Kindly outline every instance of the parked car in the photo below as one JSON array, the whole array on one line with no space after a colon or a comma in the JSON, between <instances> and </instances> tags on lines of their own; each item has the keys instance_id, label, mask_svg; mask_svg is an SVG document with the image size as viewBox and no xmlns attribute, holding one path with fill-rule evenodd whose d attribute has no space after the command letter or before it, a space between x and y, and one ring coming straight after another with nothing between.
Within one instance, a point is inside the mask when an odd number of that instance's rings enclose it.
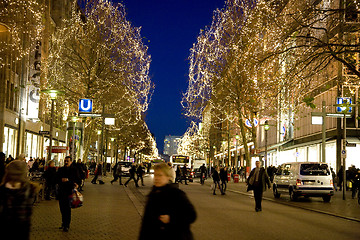
<instances>
[{"instance_id":1,"label":"parked car","mask_svg":"<svg viewBox=\"0 0 360 240\"><path fill-rule=\"evenodd\" d=\"M309 197L322 197L325 202L329 202L334 194L333 182L331 172L327 164L319 162L291 162L289 163L285 163L279 166L276 172L274 177L273 188L273 193L275 198L280 198L280 194L289 194L291 200L294 201L300 196Z\"/></svg>"}]
</instances>

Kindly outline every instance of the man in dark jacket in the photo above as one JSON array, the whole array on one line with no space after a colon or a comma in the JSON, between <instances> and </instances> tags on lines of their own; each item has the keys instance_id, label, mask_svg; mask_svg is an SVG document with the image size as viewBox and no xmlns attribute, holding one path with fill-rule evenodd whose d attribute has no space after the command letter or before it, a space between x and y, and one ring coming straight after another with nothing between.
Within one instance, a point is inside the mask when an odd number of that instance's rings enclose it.
<instances>
[{"instance_id":1,"label":"man in dark jacket","mask_svg":"<svg viewBox=\"0 0 360 240\"><path fill-rule=\"evenodd\" d=\"M51 200L51 195L55 193L55 189L57 181L57 171L55 166L55 162L52 160L51 159L48 163L48 166L46 170L43 175L44 178L46 182L45 185L45 199L47 200Z\"/></svg>"},{"instance_id":2,"label":"man in dark jacket","mask_svg":"<svg viewBox=\"0 0 360 240\"><path fill-rule=\"evenodd\" d=\"M65 232L68 232L70 226L71 216L71 210L69 201L69 197L72 193L73 189L78 187L81 183L81 180L75 167L71 166L72 161L70 156L66 156L64 160L64 166L60 168L57 173L57 182L59 186L58 199L59 197L59 204L62 217L62 224L60 228Z\"/></svg>"},{"instance_id":3,"label":"man in dark jacket","mask_svg":"<svg viewBox=\"0 0 360 240\"><path fill-rule=\"evenodd\" d=\"M134 162L132 165L132 166L129 171L130 177L125 183L124 186L127 187L127 185L130 181L132 179L134 180L136 188L137 187L139 187L136 178L135 180L136 166Z\"/></svg>"},{"instance_id":4,"label":"man in dark jacket","mask_svg":"<svg viewBox=\"0 0 360 240\"><path fill-rule=\"evenodd\" d=\"M143 180L143 176L145 173L143 165L143 163L140 163L140 164L137 169L136 171L137 177L137 181L138 183L140 178L141 181L142 186L145 186Z\"/></svg>"},{"instance_id":5,"label":"man in dark jacket","mask_svg":"<svg viewBox=\"0 0 360 240\"><path fill-rule=\"evenodd\" d=\"M122 185L123 185L121 181L122 167L122 166L119 162L117 163L116 163L113 169L113 177L114 177L112 181L111 179L111 184L119 179L119 184Z\"/></svg>"},{"instance_id":6,"label":"man in dark jacket","mask_svg":"<svg viewBox=\"0 0 360 240\"><path fill-rule=\"evenodd\" d=\"M225 195L225 193L227 186L228 179L227 176L227 168L226 165L223 169L222 167L220 171L220 176L222 191L222 195Z\"/></svg>"},{"instance_id":7,"label":"man in dark jacket","mask_svg":"<svg viewBox=\"0 0 360 240\"><path fill-rule=\"evenodd\" d=\"M223 191L221 186L220 185L219 167L217 165L213 171L212 178L213 178L214 186L213 195L216 195L215 191L217 187L219 188L222 195L223 195Z\"/></svg>"},{"instance_id":8,"label":"man in dark jacket","mask_svg":"<svg viewBox=\"0 0 360 240\"><path fill-rule=\"evenodd\" d=\"M207 176L207 170L205 166L205 164L204 164L199 168L200 176L200 183L203 185L205 181L205 179Z\"/></svg>"},{"instance_id":9,"label":"man in dark jacket","mask_svg":"<svg viewBox=\"0 0 360 240\"><path fill-rule=\"evenodd\" d=\"M266 171L261 165L260 161L256 161L256 166L251 172L247 180L248 190L253 190L254 194L255 202L255 212L262 211L262 209L261 205L263 192L266 190L266 184L270 190L271 186L270 181L268 175Z\"/></svg>"}]
</instances>

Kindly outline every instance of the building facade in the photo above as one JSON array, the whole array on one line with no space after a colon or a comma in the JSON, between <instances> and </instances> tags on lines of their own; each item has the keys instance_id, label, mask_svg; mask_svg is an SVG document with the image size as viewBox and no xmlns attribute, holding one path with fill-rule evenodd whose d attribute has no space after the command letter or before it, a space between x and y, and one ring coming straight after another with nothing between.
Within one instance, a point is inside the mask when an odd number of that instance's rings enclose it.
<instances>
[{"instance_id":1,"label":"building facade","mask_svg":"<svg viewBox=\"0 0 360 240\"><path fill-rule=\"evenodd\" d=\"M164 149L163 153L170 156L178 153L178 147L181 140L181 136L175 136L167 135L169 136L165 136L164 143Z\"/></svg>"},{"instance_id":2,"label":"building facade","mask_svg":"<svg viewBox=\"0 0 360 240\"><path fill-rule=\"evenodd\" d=\"M38 5L32 3L36 8L31 8L25 5L30 2L24 1L18 1L14 6L20 5L12 10L10 6L2 6L8 10L7 14L0 16L0 40L3 44L0 48L4 48L0 51L1 56L0 73L0 151L4 152L6 156L10 155L14 157L24 153L27 159L30 157L36 158L37 157L42 158L47 156L47 149L50 144L50 138L48 132L50 129L50 121L54 123L52 146L58 146L60 147L53 151L53 159L57 162L65 156L66 151L60 150L66 146L66 129L63 127L66 120L63 114L57 114L55 118L51 119L49 112L49 101L46 101L40 94L40 87L46 84L43 74L42 62L46 59L49 49L49 39L52 33L61 22L61 19L69 16L71 9L71 1L67 0L61 1L52 0L48 1L37 1ZM5 47L18 39L21 49L5 49ZM28 33L33 30L39 33L32 35ZM17 10L25 8L26 14ZM23 26L17 27L15 25L20 25L19 22L23 22ZM31 29L32 26L38 26L38 29ZM56 104L62 104L55 101L55 112L56 110ZM27 14L26 19L20 19ZM24 8L19 7L22 3Z\"/></svg>"}]
</instances>

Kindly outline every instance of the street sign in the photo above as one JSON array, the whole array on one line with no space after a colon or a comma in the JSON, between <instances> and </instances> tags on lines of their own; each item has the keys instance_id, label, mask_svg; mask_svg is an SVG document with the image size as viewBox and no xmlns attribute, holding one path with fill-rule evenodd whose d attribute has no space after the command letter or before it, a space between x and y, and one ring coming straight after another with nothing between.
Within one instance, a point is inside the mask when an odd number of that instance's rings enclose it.
<instances>
[{"instance_id":1,"label":"street sign","mask_svg":"<svg viewBox=\"0 0 360 240\"><path fill-rule=\"evenodd\" d=\"M349 147L356 147L356 143L348 143L347 141L346 146Z\"/></svg>"},{"instance_id":2,"label":"street sign","mask_svg":"<svg viewBox=\"0 0 360 240\"><path fill-rule=\"evenodd\" d=\"M250 120L248 119L245 120L245 125L250 128L252 128L253 125L252 125ZM253 119L254 127L257 127L259 125L259 121L255 118Z\"/></svg>"},{"instance_id":3,"label":"street sign","mask_svg":"<svg viewBox=\"0 0 360 240\"><path fill-rule=\"evenodd\" d=\"M329 117L343 118L344 116L344 114L340 113L327 113L326 116ZM350 118L353 116L350 114L345 114L346 118Z\"/></svg>"},{"instance_id":4,"label":"street sign","mask_svg":"<svg viewBox=\"0 0 360 240\"><path fill-rule=\"evenodd\" d=\"M103 115L99 114L87 113L79 113L79 117L100 117Z\"/></svg>"},{"instance_id":5,"label":"street sign","mask_svg":"<svg viewBox=\"0 0 360 240\"><path fill-rule=\"evenodd\" d=\"M342 150L341 153L341 158L346 158L346 150Z\"/></svg>"},{"instance_id":6,"label":"street sign","mask_svg":"<svg viewBox=\"0 0 360 240\"><path fill-rule=\"evenodd\" d=\"M39 134L42 135L49 135L50 133L50 131L39 131Z\"/></svg>"},{"instance_id":7,"label":"street sign","mask_svg":"<svg viewBox=\"0 0 360 240\"><path fill-rule=\"evenodd\" d=\"M67 153L67 152L69 149L69 147L65 146L52 146L52 153ZM46 147L47 151L49 151L49 146Z\"/></svg>"},{"instance_id":8,"label":"street sign","mask_svg":"<svg viewBox=\"0 0 360 240\"><path fill-rule=\"evenodd\" d=\"M339 104L343 104L345 102L349 103L347 104L352 104L352 99L349 97L337 97L337 99L336 103ZM346 110L346 107L342 107L338 106L336 108L336 112L341 113ZM348 113L352 113L352 107L349 107Z\"/></svg>"},{"instance_id":9,"label":"street sign","mask_svg":"<svg viewBox=\"0 0 360 240\"><path fill-rule=\"evenodd\" d=\"M80 99L79 102L79 113L91 113L92 111L92 99Z\"/></svg>"}]
</instances>

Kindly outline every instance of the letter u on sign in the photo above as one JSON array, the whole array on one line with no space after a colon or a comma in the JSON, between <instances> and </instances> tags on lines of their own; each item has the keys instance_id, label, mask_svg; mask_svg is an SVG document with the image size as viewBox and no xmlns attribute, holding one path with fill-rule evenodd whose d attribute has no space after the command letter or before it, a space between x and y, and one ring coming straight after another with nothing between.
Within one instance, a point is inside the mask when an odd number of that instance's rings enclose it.
<instances>
[{"instance_id":1,"label":"letter u on sign","mask_svg":"<svg viewBox=\"0 0 360 240\"><path fill-rule=\"evenodd\" d=\"M80 99L79 102L79 112L83 112L90 113L92 112L92 100L90 99Z\"/></svg>"}]
</instances>

